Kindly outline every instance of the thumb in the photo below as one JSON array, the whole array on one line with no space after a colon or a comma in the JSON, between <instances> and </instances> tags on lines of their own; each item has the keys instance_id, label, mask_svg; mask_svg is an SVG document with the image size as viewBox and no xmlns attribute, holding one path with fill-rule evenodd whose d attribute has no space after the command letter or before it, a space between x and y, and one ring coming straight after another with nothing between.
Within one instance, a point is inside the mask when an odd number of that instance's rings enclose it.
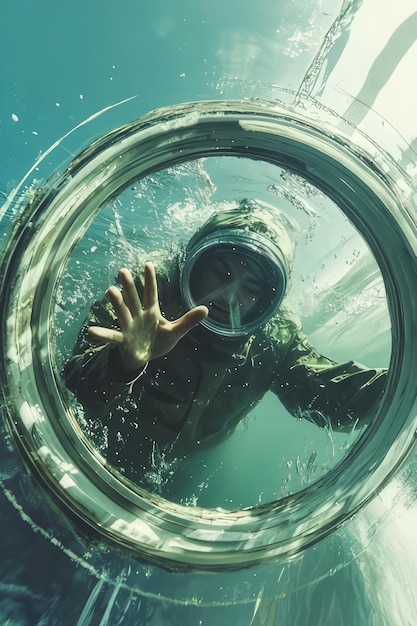
<instances>
[{"instance_id":1,"label":"thumb","mask_svg":"<svg viewBox=\"0 0 417 626\"><path fill-rule=\"evenodd\" d=\"M193 328L198 325L201 321L207 317L208 313L208 308L205 306L198 306L184 314L184 315L175 322L175 330L178 335L179 339L183 337L186 334Z\"/></svg>"}]
</instances>

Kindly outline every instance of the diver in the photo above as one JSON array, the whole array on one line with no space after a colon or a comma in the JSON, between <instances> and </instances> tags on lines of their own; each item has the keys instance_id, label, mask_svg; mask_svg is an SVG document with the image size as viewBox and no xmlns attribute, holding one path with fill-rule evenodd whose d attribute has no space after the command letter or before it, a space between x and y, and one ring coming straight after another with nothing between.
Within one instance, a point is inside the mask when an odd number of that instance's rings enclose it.
<instances>
[{"instance_id":1,"label":"diver","mask_svg":"<svg viewBox=\"0 0 417 626\"><path fill-rule=\"evenodd\" d=\"M108 444L107 458L116 466L139 465L146 470L147 459L155 447L171 449L175 455L187 455L200 447L212 446L231 435L239 423L270 389L293 416L310 420L319 426L341 431L368 424L376 408L385 384L386 369L370 369L356 362L337 363L317 352L309 343L298 322L282 305L291 272L298 229L292 220L264 202L244 199L237 207L222 210L210 218L193 237L182 255L157 267L158 285L154 265L146 262L143 276L135 276L127 269L120 269L121 289L111 285L105 299L94 304L77 340L72 357L65 366L65 383L83 406L86 418L92 422L98 418L105 427Z\"/></svg>"}]
</instances>

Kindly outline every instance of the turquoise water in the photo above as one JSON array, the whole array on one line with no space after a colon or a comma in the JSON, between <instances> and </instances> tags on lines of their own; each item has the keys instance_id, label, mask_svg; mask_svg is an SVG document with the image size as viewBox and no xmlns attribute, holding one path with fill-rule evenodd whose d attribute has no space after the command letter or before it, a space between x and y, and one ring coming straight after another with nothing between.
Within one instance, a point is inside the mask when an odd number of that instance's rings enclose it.
<instances>
[{"instance_id":1,"label":"turquoise water","mask_svg":"<svg viewBox=\"0 0 417 626\"><path fill-rule=\"evenodd\" d=\"M415 10L411 2L391 9L371 2L259 2L254 6L237 2L164 2L139 8L137 2L127 1L105 10L98 2L52 5L45 0L35 5L25 0L2 8L2 87L0 99L0 187L2 200L41 158L22 188L64 167L79 151L105 132L156 107L189 100L256 97L288 103L313 96L319 106L309 112L316 119L321 105L344 114L383 49L392 31ZM1 511L0 622L12 625L87 625L148 624L152 626L232 624L303 626L327 624L402 626L412 624L417 613L412 583L417 574L417 548L414 537L416 506L416 462L413 456L390 484L352 522L295 558L236 572L210 574L172 573L141 561L100 541L87 527L76 527L52 505L47 493L22 462L3 426L0 447ZM138 257L162 250L171 255L205 218L204 203L229 201L244 193L274 201L295 216L303 231L287 305L300 317L312 344L336 360L354 357L369 366L388 366L390 351L390 323L381 276L360 237L318 191L270 165L228 158L197 163L152 177L103 210L72 253L61 281L54 321L58 365L64 362L90 305L112 283L121 263L135 264ZM355 442L355 437L329 433L287 415L269 393L232 439L202 455L192 467L184 465L174 497L191 508L202 506L240 508L298 492L335 466ZM397 160L410 180L415 180L415 122L406 113L416 100L409 82L392 69L393 83L368 96L377 109L362 120L362 127L377 143L375 163L381 146ZM56 140L100 110L132 97L74 132L52 153L47 152ZM1 221L2 242L9 237L17 212L15 201ZM382 18L372 45L361 29L377 16ZM402 47L402 67L415 67L415 58ZM155 494L161 491L159 477L155 476Z\"/></svg>"}]
</instances>

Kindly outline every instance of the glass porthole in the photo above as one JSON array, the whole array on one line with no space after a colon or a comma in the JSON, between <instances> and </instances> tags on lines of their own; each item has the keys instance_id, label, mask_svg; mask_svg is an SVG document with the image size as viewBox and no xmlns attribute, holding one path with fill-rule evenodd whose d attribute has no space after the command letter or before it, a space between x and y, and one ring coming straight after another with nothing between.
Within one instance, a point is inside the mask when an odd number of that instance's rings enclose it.
<instances>
[{"instance_id":1,"label":"glass porthole","mask_svg":"<svg viewBox=\"0 0 417 626\"><path fill-rule=\"evenodd\" d=\"M328 534L367 502L401 462L413 443L415 391L411 373L415 368L415 346L407 339L415 334L415 254L405 206L392 182L347 141L271 104L259 102L199 102L158 110L105 136L79 155L62 175L52 178L31 194L2 261L2 325L5 342L2 367L5 415L25 456L65 509L111 542L167 569L235 569L294 555ZM138 413L138 399L131 395L107 412L101 408L93 421L65 385L62 372L93 302L100 300L122 266L140 271L146 261L153 260L159 277L168 263L175 264L198 229L220 213L244 207L267 206L274 225L284 218L297 239L281 310L302 328L313 348L336 363L356 361L387 371L374 405L364 423L357 419L330 421L306 408L290 416L274 387L265 382L275 363L256 351L250 356L266 363L262 393L251 395L257 380L237 376L241 403L247 393L247 410L233 422L233 432L214 446L206 447L197 439L192 449L179 448L176 435L158 445L150 439L139 468L125 439L131 441L139 424L128 416ZM227 320L216 324L228 329L225 344L245 319L245 309L236 312L236 300L228 298ZM228 403L219 404L216 420L228 420ZM155 390L160 369L148 372ZM210 403L209 386L197 401ZM263 295L266 310L273 298ZM331 383L344 375L335 371ZM169 301L160 304L169 314Z\"/></svg>"}]
</instances>

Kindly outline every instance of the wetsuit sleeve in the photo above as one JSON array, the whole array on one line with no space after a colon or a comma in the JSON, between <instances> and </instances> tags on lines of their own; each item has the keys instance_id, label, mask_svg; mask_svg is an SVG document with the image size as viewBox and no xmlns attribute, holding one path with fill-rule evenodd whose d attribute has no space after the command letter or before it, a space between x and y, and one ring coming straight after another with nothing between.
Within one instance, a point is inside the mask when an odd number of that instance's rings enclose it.
<instances>
[{"instance_id":1,"label":"wetsuit sleeve","mask_svg":"<svg viewBox=\"0 0 417 626\"><path fill-rule=\"evenodd\" d=\"M116 317L110 303L106 299L94 304L91 309L89 315L80 332L73 350L73 355L65 365L63 373L67 388L74 393L78 400L88 412L88 417L93 418L102 415L104 406L108 410L130 391L131 381L120 381L114 366L113 351L117 349L108 344L97 345L89 340L88 333L89 326L94 324L111 328L118 328ZM131 374L132 380L141 372Z\"/></svg>"},{"instance_id":2,"label":"wetsuit sleeve","mask_svg":"<svg viewBox=\"0 0 417 626\"><path fill-rule=\"evenodd\" d=\"M279 357L280 347L282 349L282 330L276 329L274 337L278 366L272 389L290 413L294 416L307 419L321 427L330 425L335 430L344 431L357 423L361 426L366 425L372 417L379 403L386 381L386 369L373 369L356 362L337 363L317 352L309 343L305 335L289 322L284 329L287 334L287 348L283 356Z\"/></svg>"}]
</instances>

